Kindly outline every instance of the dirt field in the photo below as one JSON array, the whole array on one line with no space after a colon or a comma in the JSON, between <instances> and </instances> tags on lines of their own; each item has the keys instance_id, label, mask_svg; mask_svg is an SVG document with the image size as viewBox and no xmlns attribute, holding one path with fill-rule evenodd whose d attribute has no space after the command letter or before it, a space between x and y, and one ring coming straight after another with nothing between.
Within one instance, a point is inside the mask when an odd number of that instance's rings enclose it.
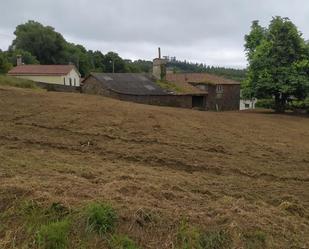
<instances>
[{"instance_id":1,"label":"dirt field","mask_svg":"<svg viewBox=\"0 0 309 249\"><path fill-rule=\"evenodd\" d=\"M140 105L96 96L46 92L38 90L26 90L4 87L0 87L0 212L14 211L21 200L32 200L47 206L53 203L60 203L71 209L77 209L92 201L108 201L115 206L121 218L117 229L133 238L141 248L176 248L177 232L182 220L187 219L187 223L204 231L223 229L231 236L230 248L309 248L309 118L258 112L239 113L235 112L218 113ZM28 248L29 240L18 217L12 215L0 220L0 248ZM104 248L104 243L97 238L92 248ZM142 220L140 213L151 214L154 219ZM75 240L69 248L80 248Z\"/></svg>"}]
</instances>

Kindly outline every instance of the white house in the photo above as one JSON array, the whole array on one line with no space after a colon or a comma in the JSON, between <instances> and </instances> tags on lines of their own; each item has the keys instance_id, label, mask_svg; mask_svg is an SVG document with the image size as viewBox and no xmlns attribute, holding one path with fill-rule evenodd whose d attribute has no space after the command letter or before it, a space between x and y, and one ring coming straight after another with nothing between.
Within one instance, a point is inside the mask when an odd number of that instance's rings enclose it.
<instances>
[{"instance_id":1,"label":"white house","mask_svg":"<svg viewBox=\"0 0 309 249\"><path fill-rule=\"evenodd\" d=\"M19 78L31 80L37 82L53 84L57 84L69 86L80 86L81 80L81 76L77 68L73 65L18 65L8 72L8 75Z\"/></svg>"}]
</instances>

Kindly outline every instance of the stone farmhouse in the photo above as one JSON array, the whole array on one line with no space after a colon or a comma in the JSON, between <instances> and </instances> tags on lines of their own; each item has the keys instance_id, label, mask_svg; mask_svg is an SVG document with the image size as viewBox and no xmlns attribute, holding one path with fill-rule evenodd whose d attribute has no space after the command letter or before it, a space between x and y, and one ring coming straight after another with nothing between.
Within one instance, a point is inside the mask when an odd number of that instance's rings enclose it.
<instances>
[{"instance_id":1,"label":"stone farmhouse","mask_svg":"<svg viewBox=\"0 0 309 249\"><path fill-rule=\"evenodd\" d=\"M159 51L159 57L153 60L153 71L152 75L142 74L112 73L114 74L100 73L92 73L82 82L82 92L90 94L97 94L122 100L140 103L156 105L189 108L195 108L201 110L226 111L229 110L239 110L240 98L240 83L238 82L213 75L204 73L197 74L193 73L180 74L166 73L166 60L161 58L160 48ZM178 90L174 91L169 86L172 86Z\"/></svg>"}]
</instances>

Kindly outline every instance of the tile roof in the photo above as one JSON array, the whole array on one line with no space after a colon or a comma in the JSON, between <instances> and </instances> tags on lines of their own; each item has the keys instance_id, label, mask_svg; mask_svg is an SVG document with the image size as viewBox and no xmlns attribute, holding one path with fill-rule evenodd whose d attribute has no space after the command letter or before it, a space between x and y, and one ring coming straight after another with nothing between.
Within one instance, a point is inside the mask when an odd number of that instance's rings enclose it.
<instances>
[{"instance_id":1,"label":"tile roof","mask_svg":"<svg viewBox=\"0 0 309 249\"><path fill-rule=\"evenodd\" d=\"M75 65L21 65L15 67L8 72L8 75L46 75L50 76L55 75L55 76L66 75L73 69L75 69Z\"/></svg>"},{"instance_id":2,"label":"tile roof","mask_svg":"<svg viewBox=\"0 0 309 249\"><path fill-rule=\"evenodd\" d=\"M166 75L166 77L167 81L175 83L198 83L217 84L240 84L239 82L215 75L210 74L206 73L181 73L171 74L171 73Z\"/></svg>"},{"instance_id":3,"label":"tile roof","mask_svg":"<svg viewBox=\"0 0 309 249\"><path fill-rule=\"evenodd\" d=\"M99 81L104 87L116 92L124 94L141 95L165 95L168 93L158 86L147 74L131 73L91 73L91 75ZM85 82L87 81L87 77L84 81Z\"/></svg>"}]
</instances>

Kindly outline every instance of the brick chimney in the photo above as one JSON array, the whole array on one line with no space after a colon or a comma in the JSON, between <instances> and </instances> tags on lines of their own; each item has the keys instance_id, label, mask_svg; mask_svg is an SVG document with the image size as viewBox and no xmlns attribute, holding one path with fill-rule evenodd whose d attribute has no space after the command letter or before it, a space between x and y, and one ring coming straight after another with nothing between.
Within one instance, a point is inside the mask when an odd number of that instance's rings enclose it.
<instances>
[{"instance_id":1,"label":"brick chimney","mask_svg":"<svg viewBox=\"0 0 309 249\"><path fill-rule=\"evenodd\" d=\"M21 55L17 55L17 66L21 66L23 64L22 61L22 56Z\"/></svg>"},{"instance_id":2,"label":"brick chimney","mask_svg":"<svg viewBox=\"0 0 309 249\"><path fill-rule=\"evenodd\" d=\"M158 48L158 58L155 58L153 61L153 76L158 80L165 80L166 76L166 60L161 58L161 50L162 49Z\"/></svg>"}]
</instances>

